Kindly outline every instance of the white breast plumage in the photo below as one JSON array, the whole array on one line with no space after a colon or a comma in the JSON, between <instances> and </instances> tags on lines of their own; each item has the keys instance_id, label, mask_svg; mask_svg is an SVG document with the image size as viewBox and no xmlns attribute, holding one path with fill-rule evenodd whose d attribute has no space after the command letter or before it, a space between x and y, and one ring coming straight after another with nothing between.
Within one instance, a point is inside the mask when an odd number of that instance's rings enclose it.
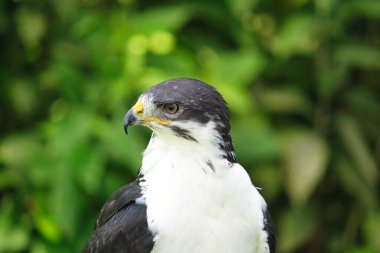
<instances>
[{"instance_id":1,"label":"white breast plumage","mask_svg":"<svg viewBox=\"0 0 380 253\"><path fill-rule=\"evenodd\" d=\"M147 204L147 215L149 228L155 236L155 245L152 252L157 253L246 253L260 253L269 252L266 233L263 229L263 210L267 207L261 196L251 182L248 175L238 163L231 164L225 159L218 158L218 154L214 152L215 156L210 160L209 156L215 150L203 150L198 143L185 141L178 146L178 139L175 146L165 140L156 138L152 139L145 153L141 170L144 179L140 184L143 189L143 196L141 200ZM207 149L207 144L201 146Z\"/></svg>"}]
</instances>

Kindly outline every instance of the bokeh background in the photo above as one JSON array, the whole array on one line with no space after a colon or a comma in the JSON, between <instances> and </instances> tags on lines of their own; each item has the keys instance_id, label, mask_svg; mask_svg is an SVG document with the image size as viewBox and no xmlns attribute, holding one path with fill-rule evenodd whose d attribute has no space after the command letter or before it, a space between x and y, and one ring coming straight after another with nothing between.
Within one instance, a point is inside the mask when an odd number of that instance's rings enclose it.
<instances>
[{"instance_id":1,"label":"bokeh background","mask_svg":"<svg viewBox=\"0 0 380 253\"><path fill-rule=\"evenodd\" d=\"M380 0L189 0L185 1L89 0L2 0L0 4L0 229L0 252L79 252L92 231L99 210L111 193L136 177L141 161L141 154L149 139L149 130L141 128L132 128L128 136L124 135L122 124L125 113L141 92L152 85L171 77L194 77L215 85L229 103L232 115L232 133L239 162L247 169L257 187L261 187L277 226L278 252L340 252L359 253L380 252L379 164L380 160Z\"/></svg>"}]
</instances>

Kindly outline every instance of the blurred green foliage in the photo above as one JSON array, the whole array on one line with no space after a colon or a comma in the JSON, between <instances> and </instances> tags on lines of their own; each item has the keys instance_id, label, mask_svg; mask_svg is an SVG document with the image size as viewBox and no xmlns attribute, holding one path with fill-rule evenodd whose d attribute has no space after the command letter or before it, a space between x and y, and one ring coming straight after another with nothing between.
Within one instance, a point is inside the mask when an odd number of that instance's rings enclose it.
<instances>
[{"instance_id":1,"label":"blurred green foliage","mask_svg":"<svg viewBox=\"0 0 380 253\"><path fill-rule=\"evenodd\" d=\"M141 153L148 142L149 130L133 128L129 137L123 136L122 121L125 113L141 92L151 85L172 77L195 77L215 85L225 97L231 107L233 136L239 162L247 169L256 185L262 188L278 228L278 252L340 252L355 253L380 252L379 164L380 160L380 1L376 0L260 0L224 0L150 1L122 0L117 1L95 0L6 0L0 2L1 69L0 76L0 252L79 252L90 234L101 206L115 189L135 179L141 160Z\"/></svg>"}]
</instances>

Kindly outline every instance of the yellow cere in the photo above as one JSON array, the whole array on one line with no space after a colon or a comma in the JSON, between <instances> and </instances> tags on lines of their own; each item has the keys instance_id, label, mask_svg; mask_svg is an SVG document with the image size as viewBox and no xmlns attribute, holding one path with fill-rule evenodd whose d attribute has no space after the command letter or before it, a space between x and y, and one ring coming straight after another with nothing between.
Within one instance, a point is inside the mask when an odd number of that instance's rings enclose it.
<instances>
[{"instance_id":1,"label":"yellow cere","mask_svg":"<svg viewBox=\"0 0 380 253\"><path fill-rule=\"evenodd\" d=\"M142 116L144 108L144 106L142 102L140 101L138 101L133 107L133 109L136 115L141 116Z\"/></svg>"},{"instance_id":2,"label":"yellow cere","mask_svg":"<svg viewBox=\"0 0 380 253\"><path fill-rule=\"evenodd\" d=\"M170 124L170 121L164 120L159 119L155 117L144 117L143 115L144 109L144 105L142 101L138 101L133 107L134 113L143 119L144 122L155 122L163 125L167 125Z\"/></svg>"}]
</instances>

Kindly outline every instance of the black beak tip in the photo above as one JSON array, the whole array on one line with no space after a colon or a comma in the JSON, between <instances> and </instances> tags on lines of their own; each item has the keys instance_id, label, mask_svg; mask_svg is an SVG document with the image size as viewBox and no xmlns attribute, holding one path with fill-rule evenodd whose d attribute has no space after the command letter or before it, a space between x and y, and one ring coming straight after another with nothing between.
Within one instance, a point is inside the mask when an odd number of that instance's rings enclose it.
<instances>
[{"instance_id":1,"label":"black beak tip","mask_svg":"<svg viewBox=\"0 0 380 253\"><path fill-rule=\"evenodd\" d=\"M123 125L125 133L126 133L127 136L128 134L128 127L134 124L137 119L132 110L132 109L128 111L124 119Z\"/></svg>"},{"instance_id":2,"label":"black beak tip","mask_svg":"<svg viewBox=\"0 0 380 253\"><path fill-rule=\"evenodd\" d=\"M123 123L124 131L127 136L128 134L128 127L133 123L131 121L126 118L125 119Z\"/></svg>"}]
</instances>

